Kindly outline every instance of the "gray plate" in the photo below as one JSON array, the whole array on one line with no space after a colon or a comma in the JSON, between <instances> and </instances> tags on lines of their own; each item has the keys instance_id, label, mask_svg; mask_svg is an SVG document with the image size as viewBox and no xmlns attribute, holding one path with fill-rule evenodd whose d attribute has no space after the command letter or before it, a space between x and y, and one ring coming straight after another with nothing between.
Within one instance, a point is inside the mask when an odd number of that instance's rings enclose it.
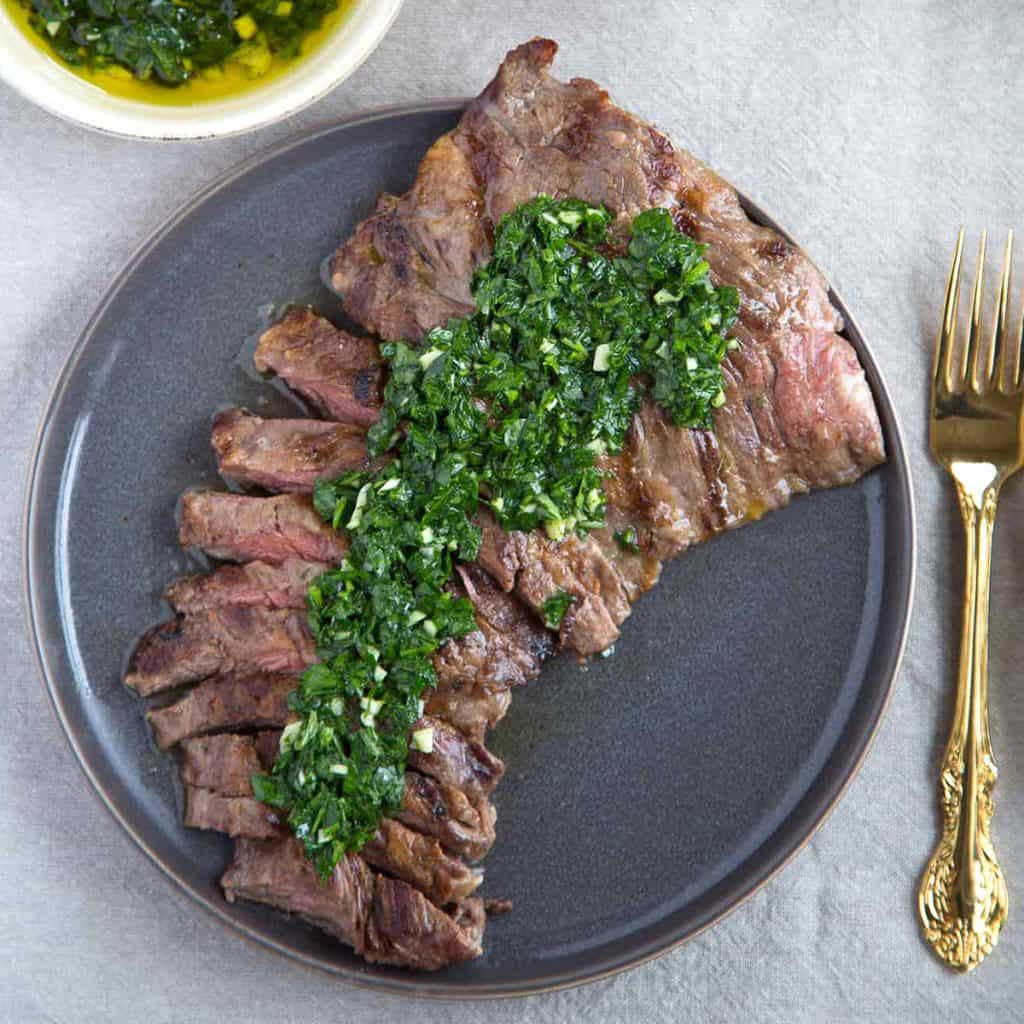
<instances>
[{"instance_id":1,"label":"gray plate","mask_svg":"<svg viewBox=\"0 0 1024 1024\"><path fill-rule=\"evenodd\" d=\"M168 578L189 567L175 540L174 504L187 486L219 486L208 443L211 416L229 402L272 414L295 410L294 401L250 373L247 354L272 304L304 299L336 319L341 308L319 284L318 263L366 212L379 190L404 191L429 143L457 119L458 105L448 102L366 116L304 135L242 166L202 193L143 246L109 290L63 371L41 429L25 518L30 620L43 673L56 711L84 770L110 810L156 864L213 914L251 938L355 982L390 990L452 996L516 994L586 981L643 961L698 933L758 888L808 840L852 777L883 714L901 655L910 607L914 559L912 502L906 460L890 401L865 343L837 297L878 402L890 461L853 487L813 495L676 560L626 624L617 654L583 669L561 658L521 692L490 742L509 767L497 794L500 836L487 862L486 895L513 899L515 912L490 922L483 958L429 977L367 966L319 931L263 908L225 903L216 882L229 857L229 841L180 826L172 760L153 750L139 703L119 682L125 660L136 634L166 614L159 595Z\"/></svg>"}]
</instances>

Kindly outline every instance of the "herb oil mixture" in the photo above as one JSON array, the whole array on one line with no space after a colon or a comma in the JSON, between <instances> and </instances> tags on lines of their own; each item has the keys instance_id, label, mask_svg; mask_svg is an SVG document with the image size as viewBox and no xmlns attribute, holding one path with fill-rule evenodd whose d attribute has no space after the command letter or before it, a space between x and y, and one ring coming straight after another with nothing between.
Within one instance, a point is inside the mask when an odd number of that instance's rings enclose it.
<instances>
[{"instance_id":1,"label":"herb oil mixture","mask_svg":"<svg viewBox=\"0 0 1024 1024\"><path fill-rule=\"evenodd\" d=\"M288 61L299 55L305 36L319 28L324 19L339 6L339 0L20 0L28 12L28 23L58 56L73 68L173 87L198 79L213 81L224 76L227 67L251 79L264 77L275 64Z\"/></svg>"}]
</instances>

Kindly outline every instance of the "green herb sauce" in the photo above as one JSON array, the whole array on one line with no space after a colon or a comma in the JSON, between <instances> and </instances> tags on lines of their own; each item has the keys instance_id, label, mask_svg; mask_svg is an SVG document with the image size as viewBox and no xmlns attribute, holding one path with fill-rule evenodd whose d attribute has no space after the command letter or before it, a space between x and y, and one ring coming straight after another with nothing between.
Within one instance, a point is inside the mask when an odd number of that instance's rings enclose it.
<instances>
[{"instance_id":1,"label":"green herb sauce","mask_svg":"<svg viewBox=\"0 0 1024 1024\"><path fill-rule=\"evenodd\" d=\"M338 7L338 0L21 0L29 12L29 24L61 59L75 68L120 75L173 88L201 76L208 79L223 75L225 67L242 70L247 77L257 78L267 74L275 63L297 57L304 38L319 27L326 16Z\"/></svg>"},{"instance_id":2,"label":"green herb sauce","mask_svg":"<svg viewBox=\"0 0 1024 1024\"><path fill-rule=\"evenodd\" d=\"M475 559L481 539L472 517L483 503L507 529L543 528L553 541L602 526L605 504L598 454L620 452L631 417L647 392L681 425L706 428L724 397L721 367L738 304L736 290L712 286L701 246L677 230L667 212L656 208L636 216L625 256L610 254L608 210L573 199L557 201L543 195L521 206L498 224L493 258L473 278L476 313L431 331L416 349L402 342L384 346L391 370L380 421L369 431L371 453L393 457L378 474L361 471L318 483L314 498L318 513L352 538L346 562L318 578L308 593L310 620L322 662L306 671L290 703L301 719L286 729L272 774L252 779L257 798L288 810L288 820L322 876L371 837L380 819L401 807L410 730L422 711L421 697L436 681L431 659L442 644L475 628L472 606L446 591L455 561ZM571 594L556 594L543 607L548 626L557 627L571 606ZM430 729L414 731L412 745L429 751ZM635 531L621 542L636 544Z\"/></svg>"}]
</instances>

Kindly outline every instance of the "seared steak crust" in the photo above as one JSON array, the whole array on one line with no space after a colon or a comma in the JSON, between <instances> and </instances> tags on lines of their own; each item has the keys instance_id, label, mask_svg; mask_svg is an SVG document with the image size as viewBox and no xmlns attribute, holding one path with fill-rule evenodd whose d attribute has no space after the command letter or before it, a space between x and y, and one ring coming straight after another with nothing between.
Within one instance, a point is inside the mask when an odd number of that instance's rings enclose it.
<instances>
[{"instance_id":1,"label":"seared steak crust","mask_svg":"<svg viewBox=\"0 0 1024 1024\"><path fill-rule=\"evenodd\" d=\"M469 867L459 859L446 853L436 839L412 830L394 819L383 819L374 838L361 849L360 854L369 864L416 887L435 903L442 905L463 901L478 888L484 878L482 869Z\"/></svg>"},{"instance_id":2,"label":"seared steak crust","mask_svg":"<svg viewBox=\"0 0 1024 1024\"><path fill-rule=\"evenodd\" d=\"M461 791L473 802L485 802L504 773L504 764L481 744L467 738L456 729L439 719L425 716L412 725L413 730L428 728L433 729L433 750L428 754L415 749L409 749L408 762L410 768Z\"/></svg>"},{"instance_id":3,"label":"seared steak crust","mask_svg":"<svg viewBox=\"0 0 1024 1024\"><path fill-rule=\"evenodd\" d=\"M283 726L294 717L288 708L288 696L299 683L293 674L243 673L212 677L201 683L174 703L163 707L150 709L147 714L157 745L165 750L184 740L218 731Z\"/></svg>"},{"instance_id":4,"label":"seared steak crust","mask_svg":"<svg viewBox=\"0 0 1024 1024\"><path fill-rule=\"evenodd\" d=\"M325 319L304 308L291 308L284 317L261 336L254 358L255 367L262 373L274 372L329 419L367 426L377 420L383 382L383 361L376 343L368 338L360 338L340 330Z\"/></svg>"},{"instance_id":5,"label":"seared steak crust","mask_svg":"<svg viewBox=\"0 0 1024 1024\"><path fill-rule=\"evenodd\" d=\"M415 771L407 771L403 806L396 818L419 832L436 837L444 849L473 861L481 860L489 850L494 840L495 810L489 800L473 801L459 788Z\"/></svg>"}]
</instances>

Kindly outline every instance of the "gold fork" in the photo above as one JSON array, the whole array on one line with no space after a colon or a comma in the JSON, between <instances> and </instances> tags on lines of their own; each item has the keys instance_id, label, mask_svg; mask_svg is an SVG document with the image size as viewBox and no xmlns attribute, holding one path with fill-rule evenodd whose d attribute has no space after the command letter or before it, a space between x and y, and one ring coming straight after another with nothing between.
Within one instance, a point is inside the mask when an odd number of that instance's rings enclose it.
<instances>
[{"instance_id":1,"label":"gold fork","mask_svg":"<svg viewBox=\"0 0 1024 1024\"><path fill-rule=\"evenodd\" d=\"M972 298L969 334L961 353L956 353L956 328L964 232L960 230L946 289L942 323L938 334L931 392L930 443L933 455L948 470L954 481L965 528L967 565L959 668L953 725L944 756L940 781L943 835L921 881L918 897L919 912L926 939L942 959L957 970L971 971L994 947L1007 914L1008 898L1005 880L994 851L990 830L997 770L990 742L987 706L987 671L990 570L995 513L1002 483L1020 468L1024 460L1021 332L1008 353L1006 335L1012 267L1012 231L1007 236L996 316L990 335L983 337L982 300L986 237L982 232Z\"/></svg>"}]
</instances>

